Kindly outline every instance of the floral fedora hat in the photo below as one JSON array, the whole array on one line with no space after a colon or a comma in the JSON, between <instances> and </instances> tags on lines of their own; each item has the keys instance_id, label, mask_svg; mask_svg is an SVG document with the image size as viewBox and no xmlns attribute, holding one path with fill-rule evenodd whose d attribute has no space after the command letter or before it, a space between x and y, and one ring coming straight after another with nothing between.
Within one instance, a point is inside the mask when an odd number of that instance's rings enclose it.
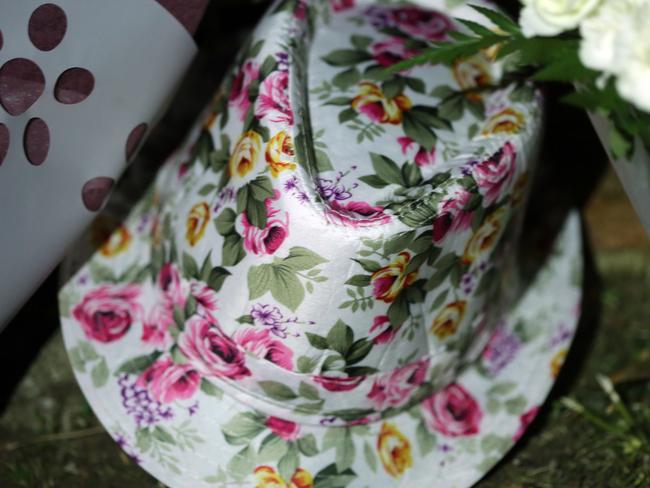
<instances>
[{"instance_id":1,"label":"floral fedora hat","mask_svg":"<svg viewBox=\"0 0 650 488\"><path fill-rule=\"evenodd\" d=\"M311 1L283 0L274 4L248 42L210 110L184 147L162 167L154 184L124 222L68 282L59 296L65 341L80 384L98 417L127 454L159 480L173 487L341 488L346 487L469 487L485 474L522 435L549 391L566 354L579 317L582 273L580 223L571 215L538 272L529 280L519 272L529 250L520 248L521 224L535 163L541 115L541 97L526 85L485 89L498 83L500 73L489 52L448 67L434 64L392 74L384 69L458 28L452 16L473 16L469 7L447 8L443 0L430 2L437 12L408 5L352 0Z\"/></svg>"}]
</instances>

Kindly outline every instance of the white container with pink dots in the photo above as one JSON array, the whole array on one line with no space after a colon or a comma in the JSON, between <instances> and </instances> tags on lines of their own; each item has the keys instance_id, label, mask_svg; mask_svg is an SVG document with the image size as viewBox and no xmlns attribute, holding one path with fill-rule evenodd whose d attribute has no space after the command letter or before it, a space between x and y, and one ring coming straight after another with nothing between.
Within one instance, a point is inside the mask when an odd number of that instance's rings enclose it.
<instances>
[{"instance_id":1,"label":"white container with pink dots","mask_svg":"<svg viewBox=\"0 0 650 488\"><path fill-rule=\"evenodd\" d=\"M174 0L58 0L50 3L34 0L0 0L0 170L0 329L58 263L69 246L96 215L112 186L136 151L168 100L196 52L196 46L190 33L172 13L183 9L182 3Z\"/></svg>"}]
</instances>

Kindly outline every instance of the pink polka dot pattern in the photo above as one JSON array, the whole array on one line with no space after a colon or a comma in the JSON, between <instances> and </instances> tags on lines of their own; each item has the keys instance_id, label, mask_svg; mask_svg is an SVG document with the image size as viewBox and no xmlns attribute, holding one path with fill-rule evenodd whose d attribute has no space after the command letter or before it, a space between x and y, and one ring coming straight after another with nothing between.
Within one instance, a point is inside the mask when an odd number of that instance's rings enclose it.
<instances>
[{"instance_id":1,"label":"pink polka dot pattern","mask_svg":"<svg viewBox=\"0 0 650 488\"><path fill-rule=\"evenodd\" d=\"M65 12L58 6L51 3L40 5L32 14L28 26L28 32L30 40L36 48L42 51L50 51L57 47L64 38L67 28L67 18Z\"/></svg>"},{"instance_id":2,"label":"pink polka dot pattern","mask_svg":"<svg viewBox=\"0 0 650 488\"><path fill-rule=\"evenodd\" d=\"M9 114L13 116L20 115L30 108L40 97L44 91L45 83L45 78L42 71L33 61L23 58L14 58L3 65L0 69L0 103Z\"/></svg>"},{"instance_id":3,"label":"pink polka dot pattern","mask_svg":"<svg viewBox=\"0 0 650 488\"><path fill-rule=\"evenodd\" d=\"M114 184L114 179L107 177L96 177L85 183L82 190L82 200L85 206L89 211L96 212L101 210Z\"/></svg>"},{"instance_id":4,"label":"pink polka dot pattern","mask_svg":"<svg viewBox=\"0 0 650 488\"><path fill-rule=\"evenodd\" d=\"M0 123L0 164L1 166L7 154L9 148L10 142L10 134L8 129L5 124Z\"/></svg>"},{"instance_id":5,"label":"pink polka dot pattern","mask_svg":"<svg viewBox=\"0 0 650 488\"><path fill-rule=\"evenodd\" d=\"M59 77L55 85L54 93L56 100L63 104L76 104L81 102L87 98L93 91L95 84L95 79L91 72L83 68L74 67L64 71Z\"/></svg>"},{"instance_id":6,"label":"pink polka dot pattern","mask_svg":"<svg viewBox=\"0 0 650 488\"><path fill-rule=\"evenodd\" d=\"M127 139L125 151L126 153L126 160L130 161L137 152L145 136L148 129L148 124L142 123L137 126L132 130Z\"/></svg>"},{"instance_id":7,"label":"pink polka dot pattern","mask_svg":"<svg viewBox=\"0 0 650 488\"><path fill-rule=\"evenodd\" d=\"M38 166L44 163L47 158L50 146L50 132L46 123L41 118L33 118L27 124L24 135L24 148L27 159L33 165Z\"/></svg>"},{"instance_id":8,"label":"pink polka dot pattern","mask_svg":"<svg viewBox=\"0 0 650 488\"><path fill-rule=\"evenodd\" d=\"M174 16L187 30L191 34L195 33L204 14L208 4L209 0L155 0L160 4Z\"/></svg>"}]
</instances>

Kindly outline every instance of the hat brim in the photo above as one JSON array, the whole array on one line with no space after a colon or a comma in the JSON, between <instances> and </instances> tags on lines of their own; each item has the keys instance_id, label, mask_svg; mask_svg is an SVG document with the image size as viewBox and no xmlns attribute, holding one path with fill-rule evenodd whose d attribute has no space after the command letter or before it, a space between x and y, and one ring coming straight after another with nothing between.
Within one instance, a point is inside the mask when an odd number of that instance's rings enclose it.
<instances>
[{"instance_id":1,"label":"hat brim","mask_svg":"<svg viewBox=\"0 0 650 488\"><path fill-rule=\"evenodd\" d=\"M90 345L77 321L62 316L63 333L78 381L96 415L128 455L159 480L172 487L254 486L259 487L310 487L415 486L465 488L477 482L503 457L525 430L549 392L566 355L578 323L582 293L582 242L579 216L570 215L549 256L525 294L511 310L479 360L464 369L453 384L410 410L375 423L350 427L305 426L270 419L220 390L217 382L205 385L189 399L160 405L135 385L136 376L118 372L125 359L143 355L139 334L133 329L117 343ZM137 409L152 411L150 419L135 421Z\"/></svg>"}]
</instances>

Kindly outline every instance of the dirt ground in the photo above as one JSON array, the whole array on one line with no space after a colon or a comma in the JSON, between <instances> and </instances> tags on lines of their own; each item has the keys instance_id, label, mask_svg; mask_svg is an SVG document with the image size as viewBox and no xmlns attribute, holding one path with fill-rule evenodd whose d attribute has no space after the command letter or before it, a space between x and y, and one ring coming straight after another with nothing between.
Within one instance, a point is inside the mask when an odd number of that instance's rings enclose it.
<instances>
[{"instance_id":1,"label":"dirt ground","mask_svg":"<svg viewBox=\"0 0 650 488\"><path fill-rule=\"evenodd\" d=\"M641 227L614 173L609 169L591 190L583 210L593 259L587 278L588 307L576 342L558 382L542 412L523 440L480 484L478 488L619 488L650 487L650 326L650 240ZM0 366L3 376L0 400L0 487L104 487L141 488L162 486L124 456L98 423L75 382L64 348L56 319L55 280L51 277L0 338ZM205 26L197 37L204 50L183 90L194 94L188 103L176 104L154 138L164 143L149 145L141 158L144 165L163 156L181 135L173 127L184 126L210 94L222 72L232 54L232 47L216 41ZM233 2L222 3L229 17L220 12L210 13L216 18L248 18L248 24L224 22L210 29L223 29L223 38L241 39L261 10ZM626 424L594 377L599 374L610 376L634 422ZM588 410L586 415L565 406L567 396Z\"/></svg>"}]
</instances>

